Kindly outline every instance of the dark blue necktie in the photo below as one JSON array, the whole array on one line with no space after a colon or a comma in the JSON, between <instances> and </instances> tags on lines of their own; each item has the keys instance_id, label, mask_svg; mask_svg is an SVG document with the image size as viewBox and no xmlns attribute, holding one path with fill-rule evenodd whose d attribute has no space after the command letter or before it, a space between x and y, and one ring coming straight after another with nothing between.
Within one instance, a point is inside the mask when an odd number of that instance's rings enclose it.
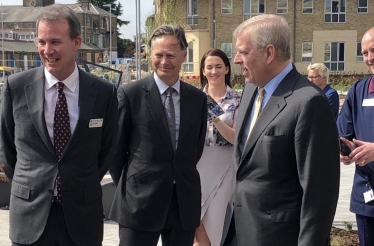
<instances>
[{"instance_id":1,"label":"dark blue necktie","mask_svg":"<svg viewBox=\"0 0 374 246\"><path fill-rule=\"evenodd\" d=\"M169 129L170 136L174 152L176 149L176 133L175 116L175 112L173 100L172 95L175 90L174 88L170 87L164 92L166 93L165 108L166 116Z\"/></svg>"}]
</instances>

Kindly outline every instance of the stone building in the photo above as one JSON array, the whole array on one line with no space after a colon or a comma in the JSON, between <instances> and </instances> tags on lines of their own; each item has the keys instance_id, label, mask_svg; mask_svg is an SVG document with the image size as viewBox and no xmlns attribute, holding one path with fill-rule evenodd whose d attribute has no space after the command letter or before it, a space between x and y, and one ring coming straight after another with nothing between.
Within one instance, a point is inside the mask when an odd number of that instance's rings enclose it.
<instances>
[{"instance_id":1,"label":"stone building","mask_svg":"<svg viewBox=\"0 0 374 246\"><path fill-rule=\"evenodd\" d=\"M17 72L41 65L41 60L38 53L36 40L37 36L36 31L36 20L43 7L54 3L54 0L23 0L23 6L16 5L0 6L1 36L0 45L1 49L0 58L0 62L1 66L11 67L13 72ZM110 32L112 37L112 60L117 58L117 17L102 9L93 5L87 1L82 1L81 3L71 4L65 4L76 12L80 20L81 26L82 45L78 52L77 63L81 66L83 60L88 61L93 63L102 62L104 57L108 57L110 49ZM111 27L112 33L110 31L110 15L112 19Z\"/></svg>"},{"instance_id":2,"label":"stone building","mask_svg":"<svg viewBox=\"0 0 374 246\"><path fill-rule=\"evenodd\" d=\"M284 16L287 20L290 26L292 34L291 41L291 53L295 64L300 72L305 72L309 63L322 62L332 71L348 73L367 73L368 69L363 63L363 58L361 54L361 38L365 31L374 25L374 3L369 0L155 0L156 15L164 14L165 4L174 4L175 10L186 30L187 39L190 45L186 62L184 66L184 74L199 75L199 61L204 52L213 47L223 49L231 59L235 56L235 41L232 36L234 30L242 21L256 15L265 14L276 14ZM233 69L234 74L241 74L239 67L235 65Z\"/></svg>"}]
</instances>

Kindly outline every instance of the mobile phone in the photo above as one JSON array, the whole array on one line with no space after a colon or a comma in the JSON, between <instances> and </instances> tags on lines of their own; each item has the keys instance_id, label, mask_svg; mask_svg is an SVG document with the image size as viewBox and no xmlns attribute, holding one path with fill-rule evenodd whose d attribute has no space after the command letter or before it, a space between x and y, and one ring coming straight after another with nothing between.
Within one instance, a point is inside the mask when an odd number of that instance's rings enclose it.
<instances>
[{"instance_id":1,"label":"mobile phone","mask_svg":"<svg viewBox=\"0 0 374 246\"><path fill-rule=\"evenodd\" d=\"M340 139L339 138L340 147L340 151L342 155L347 156L351 153L351 149Z\"/></svg>"}]
</instances>

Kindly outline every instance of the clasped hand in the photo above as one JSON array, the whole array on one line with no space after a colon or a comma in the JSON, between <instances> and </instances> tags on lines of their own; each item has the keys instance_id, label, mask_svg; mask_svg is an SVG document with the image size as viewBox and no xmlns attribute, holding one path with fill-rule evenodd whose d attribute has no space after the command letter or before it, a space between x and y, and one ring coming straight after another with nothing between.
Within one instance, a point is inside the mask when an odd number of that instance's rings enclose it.
<instances>
[{"instance_id":1,"label":"clasped hand","mask_svg":"<svg viewBox=\"0 0 374 246\"><path fill-rule=\"evenodd\" d=\"M355 163L356 165L363 166L374 160L374 143L361 141L362 140L353 139L353 141L350 141L342 137L341 136L342 141L348 145L352 151L349 155L350 156L345 156L341 154L340 155L340 159L343 164L348 165L352 163Z\"/></svg>"}]
</instances>

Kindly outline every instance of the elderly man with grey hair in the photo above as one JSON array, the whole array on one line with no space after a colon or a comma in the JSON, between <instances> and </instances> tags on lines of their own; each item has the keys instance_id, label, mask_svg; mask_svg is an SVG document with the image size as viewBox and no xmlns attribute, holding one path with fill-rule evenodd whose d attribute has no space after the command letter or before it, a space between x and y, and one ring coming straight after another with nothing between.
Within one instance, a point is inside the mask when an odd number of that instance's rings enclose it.
<instances>
[{"instance_id":1,"label":"elderly man with grey hair","mask_svg":"<svg viewBox=\"0 0 374 246\"><path fill-rule=\"evenodd\" d=\"M329 101L332 110L335 117L335 119L337 119L339 110L339 96L336 90L329 85L329 69L322 63L313 63L315 64L310 64L307 69L308 71L308 79L320 88L325 94Z\"/></svg>"}]
</instances>

